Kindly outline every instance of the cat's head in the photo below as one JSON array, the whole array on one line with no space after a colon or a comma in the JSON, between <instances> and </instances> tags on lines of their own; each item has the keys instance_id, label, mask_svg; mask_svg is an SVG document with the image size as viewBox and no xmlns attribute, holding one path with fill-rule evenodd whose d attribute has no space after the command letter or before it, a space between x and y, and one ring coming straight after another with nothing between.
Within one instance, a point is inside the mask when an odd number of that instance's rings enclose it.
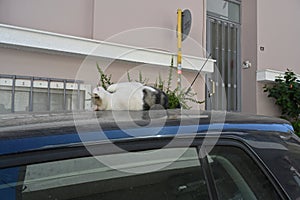
<instances>
[{"instance_id":1,"label":"cat's head","mask_svg":"<svg viewBox=\"0 0 300 200\"><path fill-rule=\"evenodd\" d=\"M92 93L91 96L92 103L97 107L93 110L97 111L101 110L105 110L104 107L103 102L103 98L106 94L107 96L107 91L102 87L99 86L99 87L94 88Z\"/></svg>"}]
</instances>

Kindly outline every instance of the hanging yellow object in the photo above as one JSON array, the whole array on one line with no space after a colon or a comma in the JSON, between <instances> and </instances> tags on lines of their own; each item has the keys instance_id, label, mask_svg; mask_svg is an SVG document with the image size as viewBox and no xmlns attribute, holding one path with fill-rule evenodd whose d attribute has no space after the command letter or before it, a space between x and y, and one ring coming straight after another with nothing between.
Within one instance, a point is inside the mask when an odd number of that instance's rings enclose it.
<instances>
[{"instance_id":1,"label":"hanging yellow object","mask_svg":"<svg viewBox=\"0 0 300 200\"><path fill-rule=\"evenodd\" d=\"M178 82L177 84L180 90L181 87L181 83L182 65L182 49L181 51L182 45L182 11L183 10L179 9L177 11L177 46L178 50L177 55L177 66Z\"/></svg>"}]
</instances>

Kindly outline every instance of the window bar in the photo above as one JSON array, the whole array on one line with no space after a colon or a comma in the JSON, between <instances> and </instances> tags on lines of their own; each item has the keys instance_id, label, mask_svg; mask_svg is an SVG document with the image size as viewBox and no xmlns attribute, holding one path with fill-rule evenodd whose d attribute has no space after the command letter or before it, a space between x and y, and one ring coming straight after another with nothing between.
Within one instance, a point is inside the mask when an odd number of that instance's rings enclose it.
<instances>
[{"instance_id":1,"label":"window bar","mask_svg":"<svg viewBox=\"0 0 300 200\"><path fill-rule=\"evenodd\" d=\"M50 86L51 82L49 78L47 78L47 83L48 81L47 88L47 95L48 99L47 110L50 111L51 107L51 99Z\"/></svg>"},{"instance_id":2,"label":"window bar","mask_svg":"<svg viewBox=\"0 0 300 200\"><path fill-rule=\"evenodd\" d=\"M12 76L12 92L11 107L11 112L14 113L15 111L15 92L16 80L16 76L14 76L16 75Z\"/></svg>"},{"instance_id":3,"label":"window bar","mask_svg":"<svg viewBox=\"0 0 300 200\"><path fill-rule=\"evenodd\" d=\"M211 96L210 96L212 92L212 87L210 81L209 83L211 75L206 74L205 77L205 81L206 85L205 90L205 97L206 101L205 104L205 108L206 110L210 110L211 108ZM208 54L211 54L212 56L212 39L211 35L212 31L212 19L211 21L208 17L207 19L207 30L208 30L206 34L206 47Z\"/></svg>"},{"instance_id":4,"label":"window bar","mask_svg":"<svg viewBox=\"0 0 300 200\"><path fill-rule=\"evenodd\" d=\"M241 111L241 69L240 65L241 61L241 45L240 41L241 41L240 35L241 31L241 27L239 26L237 26L237 58L237 64L238 62L237 68L237 72L236 70L237 76L236 74L237 82L237 97L236 99L237 103L236 108L237 106L236 111Z\"/></svg>"},{"instance_id":5,"label":"window bar","mask_svg":"<svg viewBox=\"0 0 300 200\"><path fill-rule=\"evenodd\" d=\"M208 54L212 54L212 38L210 33L212 33L212 26L213 20L209 19L207 19L207 30L209 30L208 33L206 37L207 37L206 40L207 40L206 45L207 45L206 47L208 48L206 48L208 52L206 53L207 55L205 56L208 56Z\"/></svg>"},{"instance_id":6,"label":"window bar","mask_svg":"<svg viewBox=\"0 0 300 200\"><path fill-rule=\"evenodd\" d=\"M216 40L215 35L211 34L214 33L216 29L215 30L216 25L216 21L215 19L211 19L211 27L210 31L211 39L211 49L212 59L215 59L216 61L216 56L217 52L216 47ZM211 90L213 90L214 83L215 85L214 81L216 81L216 78L215 73L212 73L210 79L209 78L210 90L212 91L212 94L211 98L210 99L210 110L215 109L215 93L213 93L214 91ZM213 63L214 70L215 72L216 64L216 63Z\"/></svg>"},{"instance_id":7,"label":"window bar","mask_svg":"<svg viewBox=\"0 0 300 200\"><path fill-rule=\"evenodd\" d=\"M233 58L234 62L233 69L233 81L234 87L233 87L234 89L233 94L234 92L233 98L234 96L233 103L233 108L235 112L237 109L237 28L234 24L233 26L233 37L235 38L233 43L234 47L233 48L234 52L233 50Z\"/></svg>"},{"instance_id":8,"label":"window bar","mask_svg":"<svg viewBox=\"0 0 300 200\"><path fill-rule=\"evenodd\" d=\"M80 110L80 104L81 106L80 102L81 104L80 93L80 82L77 82L77 87L78 85L77 90L77 110Z\"/></svg>"},{"instance_id":9,"label":"window bar","mask_svg":"<svg viewBox=\"0 0 300 200\"><path fill-rule=\"evenodd\" d=\"M32 112L33 110L33 88L34 78L32 77L30 77L30 88L29 103L29 112Z\"/></svg>"},{"instance_id":10,"label":"window bar","mask_svg":"<svg viewBox=\"0 0 300 200\"><path fill-rule=\"evenodd\" d=\"M66 105L67 107L66 103L67 104L66 87L66 80L63 81L64 86L62 87L64 87L63 90L63 110L66 110L67 109Z\"/></svg>"},{"instance_id":11,"label":"window bar","mask_svg":"<svg viewBox=\"0 0 300 200\"><path fill-rule=\"evenodd\" d=\"M216 39L215 37L216 41L215 52L215 57L217 60L216 65L217 63L217 67L216 67L218 71L217 72L216 74L215 72L215 80L216 88L214 101L213 101L215 105L215 108L214 109L218 110L219 108L219 72L218 74L220 62L218 58L219 58L219 25L220 21L218 21L215 23L216 27Z\"/></svg>"},{"instance_id":12,"label":"window bar","mask_svg":"<svg viewBox=\"0 0 300 200\"><path fill-rule=\"evenodd\" d=\"M226 88L224 80L225 80L225 48L225 24L223 21L221 24L221 31L222 29L221 38L222 38L221 45L221 57L222 61L221 72L221 81L222 85L221 90L221 108L222 110L226 110L226 91L225 87Z\"/></svg>"},{"instance_id":13,"label":"window bar","mask_svg":"<svg viewBox=\"0 0 300 200\"><path fill-rule=\"evenodd\" d=\"M212 58L216 60L216 62L214 64L214 72L216 71L217 67L217 62L218 62L217 58L218 50L217 45L217 41L216 34L213 34L212 37ZM215 90L215 94L213 94L211 101L211 109L216 109L216 97L217 95ZM212 33L217 33L217 21L215 20L213 21L212 22ZM216 85L217 79L216 73L213 73L212 76L212 84L214 81Z\"/></svg>"},{"instance_id":14,"label":"window bar","mask_svg":"<svg viewBox=\"0 0 300 200\"><path fill-rule=\"evenodd\" d=\"M231 75L232 71L231 70L231 47L232 49L231 40L231 30L232 24L228 24L228 69L227 67L228 72L227 75L228 83L227 88L228 86L227 99L227 108L228 110L232 110L233 109L231 105L232 93L232 88L233 88L231 77L232 79Z\"/></svg>"}]
</instances>

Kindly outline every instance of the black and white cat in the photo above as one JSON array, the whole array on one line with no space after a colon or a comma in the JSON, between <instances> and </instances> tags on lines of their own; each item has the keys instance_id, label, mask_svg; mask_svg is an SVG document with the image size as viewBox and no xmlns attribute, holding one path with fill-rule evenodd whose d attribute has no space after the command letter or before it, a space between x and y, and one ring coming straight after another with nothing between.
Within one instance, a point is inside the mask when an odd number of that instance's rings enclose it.
<instances>
[{"instance_id":1,"label":"black and white cat","mask_svg":"<svg viewBox=\"0 0 300 200\"><path fill-rule=\"evenodd\" d=\"M111 85L106 90L102 87L98 87L93 90L93 102L96 106L95 110L138 110L161 109L168 109L168 98L164 92L154 87L146 86L140 83L136 82L122 82L124 83L119 83Z\"/></svg>"}]
</instances>

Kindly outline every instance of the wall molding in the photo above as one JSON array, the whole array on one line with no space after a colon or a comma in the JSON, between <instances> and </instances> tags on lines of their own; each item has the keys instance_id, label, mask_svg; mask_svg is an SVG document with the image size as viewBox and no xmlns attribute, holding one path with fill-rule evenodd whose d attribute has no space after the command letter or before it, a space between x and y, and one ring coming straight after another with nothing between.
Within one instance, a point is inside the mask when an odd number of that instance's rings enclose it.
<instances>
[{"instance_id":1,"label":"wall molding","mask_svg":"<svg viewBox=\"0 0 300 200\"><path fill-rule=\"evenodd\" d=\"M270 69L263 69L265 70L261 70L257 71L256 76L256 80L259 82L274 82L276 78L280 76L283 77L285 72L283 71L274 70ZM300 79L300 75L297 75L298 79L299 81Z\"/></svg>"},{"instance_id":2,"label":"wall molding","mask_svg":"<svg viewBox=\"0 0 300 200\"><path fill-rule=\"evenodd\" d=\"M130 46L102 41L60 34L15 26L0 24L0 47L16 48L26 50L41 52L63 54L72 54L86 56L90 56L113 59L157 65L164 66L169 66L171 58L174 54L167 52ZM192 56L186 55L182 55L182 65L183 69L194 70L199 70L205 62L206 58ZM209 59L208 61L201 71L204 73L212 73L214 69L214 64L215 60Z\"/></svg>"}]
</instances>

